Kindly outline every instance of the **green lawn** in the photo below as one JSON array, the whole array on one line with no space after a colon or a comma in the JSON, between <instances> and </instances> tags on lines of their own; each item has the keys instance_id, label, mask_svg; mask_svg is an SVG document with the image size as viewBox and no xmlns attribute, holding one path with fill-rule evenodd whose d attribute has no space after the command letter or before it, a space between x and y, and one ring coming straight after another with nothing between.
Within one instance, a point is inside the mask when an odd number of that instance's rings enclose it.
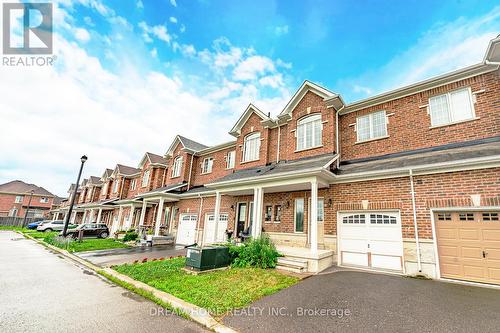
<instances>
[{"instance_id":1,"label":"green lawn","mask_svg":"<svg viewBox=\"0 0 500 333\"><path fill-rule=\"evenodd\" d=\"M298 282L298 278L282 274L273 269L241 268L234 268L196 275L189 274L181 270L185 263L185 258L173 258L175 259L134 264L126 264L112 267L117 271L165 292L207 309L213 314L219 316L234 308L242 308L262 297L271 294L288 287Z\"/></svg>"},{"instance_id":2,"label":"green lawn","mask_svg":"<svg viewBox=\"0 0 500 333\"><path fill-rule=\"evenodd\" d=\"M21 231L25 230L25 229L21 227L11 226L0 226L0 230L13 231Z\"/></svg>"},{"instance_id":3,"label":"green lawn","mask_svg":"<svg viewBox=\"0 0 500 333\"><path fill-rule=\"evenodd\" d=\"M130 246L122 242L118 241L111 238L104 239L88 238L84 238L81 243L75 240L70 240L66 243L62 243L57 240L54 235L50 235L50 233L43 240L47 243L54 246L64 249L70 252L79 252L97 250L111 249L118 248L127 248Z\"/></svg>"}]
</instances>

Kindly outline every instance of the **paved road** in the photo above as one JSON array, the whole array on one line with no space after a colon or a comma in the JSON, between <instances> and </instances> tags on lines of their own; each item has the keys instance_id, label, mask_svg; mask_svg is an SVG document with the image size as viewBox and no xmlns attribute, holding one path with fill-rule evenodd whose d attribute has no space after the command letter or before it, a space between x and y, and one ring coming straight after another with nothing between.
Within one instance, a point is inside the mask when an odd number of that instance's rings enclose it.
<instances>
[{"instance_id":1,"label":"paved road","mask_svg":"<svg viewBox=\"0 0 500 333\"><path fill-rule=\"evenodd\" d=\"M355 271L339 271L333 273L311 277L292 287L262 299L243 311L236 312L224 319L224 323L243 332L455 332L500 332L500 290L496 289L467 286L436 281L414 279L405 277L377 274ZM329 313L323 312L314 313L314 309L330 309Z\"/></svg>"},{"instance_id":2,"label":"paved road","mask_svg":"<svg viewBox=\"0 0 500 333\"><path fill-rule=\"evenodd\" d=\"M184 246L166 245L165 246L145 247L137 247L122 249L116 249L92 251L77 253L79 257L91 262L101 267L108 267L113 265L117 265L125 263L131 263L137 260L141 260L145 258L151 259L156 258L167 258L171 256L178 256L180 255L185 256L187 251Z\"/></svg>"},{"instance_id":3,"label":"paved road","mask_svg":"<svg viewBox=\"0 0 500 333\"><path fill-rule=\"evenodd\" d=\"M203 328L195 323L177 316L159 316L150 313L157 313L158 308L155 304L120 287L116 286L69 260L13 232L0 231L0 332L152 332L205 332Z\"/></svg>"}]
</instances>

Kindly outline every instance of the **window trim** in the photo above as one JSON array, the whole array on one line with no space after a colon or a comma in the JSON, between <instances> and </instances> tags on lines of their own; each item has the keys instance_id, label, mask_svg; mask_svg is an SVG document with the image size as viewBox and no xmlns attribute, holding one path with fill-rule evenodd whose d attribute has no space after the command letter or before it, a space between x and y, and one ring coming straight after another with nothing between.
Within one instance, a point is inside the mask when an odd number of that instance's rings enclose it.
<instances>
[{"instance_id":1,"label":"window trim","mask_svg":"<svg viewBox=\"0 0 500 333\"><path fill-rule=\"evenodd\" d=\"M133 178L132 180L131 178L130 186L130 190L132 191L136 189L136 187L137 183L136 185L137 178Z\"/></svg>"},{"instance_id":2,"label":"window trim","mask_svg":"<svg viewBox=\"0 0 500 333\"><path fill-rule=\"evenodd\" d=\"M144 171L141 182L141 187L143 188L148 186L150 178L150 169L148 169ZM144 176L148 175L147 176L147 177Z\"/></svg>"},{"instance_id":3,"label":"window trim","mask_svg":"<svg viewBox=\"0 0 500 333\"><path fill-rule=\"evenodd\" d=\"M448 92L435 95L428 97L428 113L431 123L430 128L437 128L457 124L474 120L479 119L476 115L474 105L474 98L471 87L463 87L448 91ZM468 91L468 98L471 110L471 117L466 119L452 121L452 117L453 113L451 101L451 94L460 91ZM440 124L433 124L432 113L431 99L445 95L446 97L448 109L448 116L451 121L446 123Z\"/></svg>"},{"instance_id":4,"label":"window trim","mask_svg":"<svg viewBox=\"0 0 500 333\"><path fill-rule=\"evenodd\" d=\"M22 195L16 195L14 203L17 203L18 204L23 202L24 200L24 196ZM19 197L19 201L18 199Z\"/></svg>"},{"instance_id":5,"label":"window trim","mask_svg":"<svg viewBox=\"0 0 500 333\"><path fill-rule=\"evenodd\" d=\"M183 157L181 156L177 156L174 160L172 167L171 178L173 178L180 177L182 166L183 161Z\"/></svg>"},{"instance_id":6,"label":"window trim","mask_svg":"<svg viewBox=\"0 0 500 333\"><path fill-rule=\"evenodd\" d=\"M226 158L226 170L234 169L235 167L236 154L236 150L232 150L228 152L227 151ZM229 157L232 155L232 158ZM231 162L231 166L230 164Z\"/></svg>"},{"instance_id":7,"label":"window trim","mask_svg":"<svg viewBox=\"0 0 500 333\"><path fill-rule=\"evenodd\" d=\"M201 167L201 174L208 174L212 173L213 169L213 164L214 158L212 157L206 157L205 159L204 157ZM207 163L206 167L207 167L205 170L205 162L207 162Z\"/></svg>"},{"instance_id":8,"label":"window trim","mask_svg":"<svg viewBox=\"0 0 500 333\"><path fill-rule=\"evenodd\" d=\"M273 211L273 223L280 223L282 218L283 210L283 205L279 204L275 205L274 204ZM277 215L277 208L280 207L280 218L278 219L276 219Z\"/></svg>"},{"instance_id":9,"label":"window trim","mask_svg":"<svg viewBox=\"0 0 500 333\"><path fill-rule=\"evenodd\" d=\"M257 131L258 132L253 132L245 136L243 146L243 150L242 159L241 163L246 163L260 160L261 137L261 133ZM245 160L246 155L247 141L251 136L258 136L258 139L252 139L256 141L258 146L256 150L257 150L257 157L258 158L254 159Z\"/></svg>"},{"instance_id":10,"label":"window trim","mask_svg":"<svg viewBox=\"0 0 500 333\"><path fill-rule=\"evenodd\" d=\"M112 193L116 194L117 193L118 193L119 186L119 182L118 178L116 179L115 179L113 184Z\"/></svg>"},{"instance_id":11,"label":"window trim","mask_svg":"<svg viewBox=\"0 0 500 333\"><path fill-rule=\"evenodd\" d=\"M364 115L356 117L356 122L355 126L356 132L356 142L354 143L361 143L382 139L387 138L389 137L388 130L388 118L386 110L377 110L379 111L374 111ZM373 115L374 115L378 113L383 113L384 115L385 134L381 136L374 137L373 134ZM370 137L366 139L362 139L362 141L359 137L359 121L361 118L365 118L366 117L370 118L369 119L369 131Z\"/></svg>"},{"instance_id":12,"label":"window trim","mask_svg":"<svg viewBox=\"0 0 500 333\"><path fill-rule=\"evenodd\" d=\"M296 130L295 131L295 135L296 141L295 139L296 148L295 152L298 152L312 149L319 148L323 146L323 127L322 116L321 112L317 113L310 114L301 118L297 120ZM299 130L299 126L304 126L308 123L313 123L319 121L321 132L320 138L320 142L314 145L315 131L313 124L312 131L312 142L314 144L310 147L305 147L305 139L306 133L304 129L304 147L299 148L299 136L298 134ZM319 119L312 119L317 118Z\"/></svg>"},{"instance_id":13,"label":"window trim","mask_svg":"<svg viewBox=\"0 0 500 333\"><path fill-rule=\"evenodd\" d=\"M295 198L294 201L294 233L303 234L305 233L305 215L306 217L305 209L306 211L305 202L306 204L305 198L301 197L299 198ZM302 231L297 231L296 227L297 227L297 203L298 200L302 200L303 209L302 214L303 219L302 224Z\"/></svg>"},{"instance_id":14,"label":"window trim","mask_svg":"<svg viewBox=\"0 0 500 333\"><path fill-rule=\"evenodd\" d=\"M266 204L268 205L264 205L264 222L267 223L272 223L273 221L274 206L270 204ZM270 208L270 215L268 220L267 218L267 209Z\"/></svg>"}]
</instances>

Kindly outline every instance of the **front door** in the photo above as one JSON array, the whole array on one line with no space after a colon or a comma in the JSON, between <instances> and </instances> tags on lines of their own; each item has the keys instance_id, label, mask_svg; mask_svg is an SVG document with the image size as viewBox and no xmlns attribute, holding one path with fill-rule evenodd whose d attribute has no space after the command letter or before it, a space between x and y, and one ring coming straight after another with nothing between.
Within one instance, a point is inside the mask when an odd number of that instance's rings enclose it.
<instances>
[{"instance_id":1,"label":"front door","mask_svg":"<svg viewBox=\"0 0 500 333\"><path fill-rule=\"evenodd\" d=\"M236 237L239 237L240 232L243 232L245 229L247 210L247 204L245 203L239 203L238 206L238 213L236 229L235 234Z\"/></svg>"}]
</instances>

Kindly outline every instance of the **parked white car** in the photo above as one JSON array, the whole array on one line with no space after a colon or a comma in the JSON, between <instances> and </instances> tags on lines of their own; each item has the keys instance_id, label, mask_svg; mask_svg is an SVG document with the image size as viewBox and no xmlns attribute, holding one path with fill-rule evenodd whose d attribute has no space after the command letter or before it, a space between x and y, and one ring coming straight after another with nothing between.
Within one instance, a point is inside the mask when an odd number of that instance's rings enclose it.
<instances>
[{"instance_id":1,"label":"parked white car","mask_svg":"<svg viewBox=\"0 0 500 333\"><path fill-rule=\"evenodd\" d=\"M52 220L50 221L45 221L42 223L37 227L37 231L44 232L58 231L62 231L64 227L64 221L62 220ZM68 228L72 227L76 227L72 224L68 224Z\"/></svg>"}]
</instances>

